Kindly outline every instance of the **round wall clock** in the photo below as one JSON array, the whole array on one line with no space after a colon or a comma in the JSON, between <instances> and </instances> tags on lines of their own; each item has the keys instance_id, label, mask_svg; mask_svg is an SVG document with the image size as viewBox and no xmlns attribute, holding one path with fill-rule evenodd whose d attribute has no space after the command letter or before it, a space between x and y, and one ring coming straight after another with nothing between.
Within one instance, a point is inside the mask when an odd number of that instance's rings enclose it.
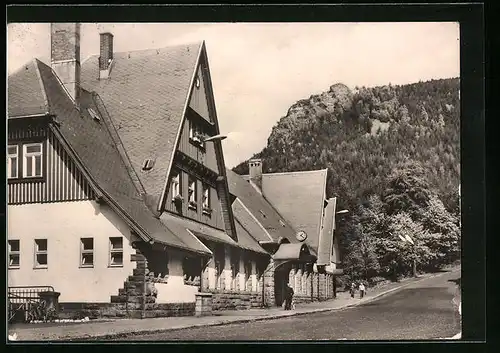
<instances>
[{"instance_id":1,"label":"round wall clock","mask_svg":"<svg viewBox=\"0 0 500 353\"><path fill-rule=\"evenodd\" d=\"M301 230L302 231L297 232L296 237L297 240L301 242L305 241L307 239L307 235L306 232Z\"/></svg>"}]
</instances>

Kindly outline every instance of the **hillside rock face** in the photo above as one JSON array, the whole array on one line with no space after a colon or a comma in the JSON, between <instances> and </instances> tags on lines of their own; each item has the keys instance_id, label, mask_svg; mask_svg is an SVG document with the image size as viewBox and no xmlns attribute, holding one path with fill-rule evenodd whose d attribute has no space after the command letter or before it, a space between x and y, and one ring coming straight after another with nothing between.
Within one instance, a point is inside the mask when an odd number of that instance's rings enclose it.
<instances>
[{"instance_id":1,"label":"hillside rock face","mask_svg":"<svg viewBox=\"0 0 500 353\"><path fill-rule=\"evenodd\" d=\"M296 132L308 128L319 116L323 116L327 114L331 114L337 117L341 117L346 112L352 110L353 94L349 88L343 84L339 83L331 86L329 90L317 95L312 95L307 99L299 100L290 107L285 117L281 118L277 125L273 127L271 134L268 140L268 145L282 144L287 145L290 139L290 133Z\"/></svg>"}]
</instances>

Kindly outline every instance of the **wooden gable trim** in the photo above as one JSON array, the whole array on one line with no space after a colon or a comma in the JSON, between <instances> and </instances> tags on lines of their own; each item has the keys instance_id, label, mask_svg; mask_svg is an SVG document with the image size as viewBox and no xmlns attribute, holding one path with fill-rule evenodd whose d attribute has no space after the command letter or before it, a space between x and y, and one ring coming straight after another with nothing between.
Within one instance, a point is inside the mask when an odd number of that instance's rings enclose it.
<instances>
[{"instance_id":1,"label":"wooden gable trim","mask_svg":"<svg viewBox=\"0 0 500 353\"><path fill-rule=\"evenodd\" d=\"M179 169L183 170L188 173L193 175L215 187L215 183L217 179L218 174L214 171L201 164L189 156L184 153L180 151L176 151L174 165Z\"/></svg>"},{"instance_id":2,"label":"wooden gable trim","mask_svg":"<svg viewBox=\"0 0 500 353\"><path fill-rule=\"evenodd\" d=\"M226 199L226 209L222 212L227 212L229 217L230 222L229 227L230 233L234 239L237 239L236 227L231 205L230 193L228 184L225 164L222 146L222 142L219 140L213 142L220 174L223 179L219 182L223 185L224 192L222 196ZM207 79L205 83L207 90L207 101L208 105L216 131L216 134L220 134L220 132L216 110L214 95L207 54L205 44L205 42L203 42L200 55L203 55L203 59L206 66L204 74L206 74Z\"/></svg>"},{"instance_id":3,"label":"wooden gable trim","mask_svg":"<svg viewBox=\"0 0 500 353\"><path fill-rule=\"evenodd\" d=\"M167 193L169 181L169 177L171 172L174 161L175 155L175 151L178 151L180 139L182 132L186 119L186 114L189 103L191 97L199 63L202 49L203 49L203 43L199 49L195 65L191 76L189 89L188 90L184 104L181 122L178 127L174 145L174 152L172 157L170 160L166 173L164 185L157 207L157 212L162 212L165 206L167 199Z\"/></svg>"},{"instance_id":4,"label":"wooden gable trim","mask_svg":"<svg viewBox=\"0 0 500 353\"><path fill-rule=\"evenodd\" d=\"M323 231L324 214L326 214L325 210L326 208L324 204L326 200L326 196L327 178L328 169L323 169L326 171L322 186L323 188L321 203L322 205L320 215L319 214L320 220L319 225L317 230L318 234L318 250L319 248L319 242L321 235Z\"/></svg>"}]
</instances>

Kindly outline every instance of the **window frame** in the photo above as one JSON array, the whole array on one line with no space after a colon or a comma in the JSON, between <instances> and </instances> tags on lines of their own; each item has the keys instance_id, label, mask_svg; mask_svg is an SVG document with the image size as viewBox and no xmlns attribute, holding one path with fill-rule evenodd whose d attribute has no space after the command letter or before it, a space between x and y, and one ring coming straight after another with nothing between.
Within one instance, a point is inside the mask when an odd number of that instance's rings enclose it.
<instances>
[{"instance_id":1,"label":"window frame","mask_svg":"<svg viewBox=\"0 0 500 353\"><path fill-rule=\"evenodd\" d=\"M205 142L201 139L194 139L200 136L205 136L205 130L201 125L201 124L196 122L195 119L191 118L189 120L188 118L189 124L189 142L193 145L200 149L205 150Z\"/></svg>"},{"instance_id":2,"label":"window frame","mask_svg":"<svg viewBox=\"0 0 500 353\"><path fill-rule=\"evenodd\" d=\"M19 160L20 162L19 153L19 144L8 144L7 151L7 178L10 179L18 179L19 177ZM12 159L15 158L16 160L16 174L15 176L11 176L12 166ZM14 154L9 153L9 148L13 147L17 148L16 149L16 153Z\"/></svg>"},{"instance_id":3,"label":"window frame","mask_svg":"<svg viewBox=\"0 0 500 353\"><path fill-rule=\"evenodd\" d=\"M122 235L117 237L109 237L108 267L123 267L124 265L124 244ZM112 263L113 255L114 254L119 254L117 253L121 253L121 257L122 259L121 263ZM121 248L113 248L113 243L112 239L120 239L121 241Z\"/></svg>"},{"instance_id":4,"label":"window frame","mask_svg":"<svg viewBox=\"0 0 500 353\"><path fill-rule=\"evenodd\" d=\"M44 163L44 146L43 142L27 142L22 144L22 157L23 163L22 177L23 179L34 178L42 178L44 174L43 161ZM27 157L34 157L31 163L32 165L32 170L35 174L33 175L27 175L27 164L28 166ZM40 159L40 175L36 175L36 159L39 155ZM27 152L27 147L33 147L35 146L40 147L40 152Z\"/></svg>"},{"instance_id":5,"label":"window frame","mask_svg":"<svg viewBox=\"0 0 500 353\"><path fill-rule=\"evenodd\" d=\"M46 238L36 238L38 239L34 239L34 268L37 269L44 269L48 268L48 239ZM45 255L46 257L46 264L40 264L38 261L38 255ZM38 241L45 241L46 245L46 249L44 250L39 250L39 245Z\"/></svg>"},{"instance_id":6,"label":"window frame","mask_svg":"<svg viewBox=\"0 0 500 353\"><path fill-rule=\"evenodd\" d=\"M17 146L17 159L18 157L17 166L17 177L8 177L7 179L8 183L18 183L41 182L45 182L47 175L47 141L46 137L37 137L35 138L27 138L13 139L8 141L8 147L12 147ZM41 155L41 176L26 176L25 149L26 145L41 145L41 152L37 152L37 154ZM10 167L7 163L7 169ZM30 153L31 156L33 153Z\"/></svg>"},{"instance_id":7,"label":"window frame","mask_svg":"<svg viewBox=\"0 0 500 353\"><path fill-rule=\"evenodd\" d=\"M198 194L197 196L198 190L198 182L197 178L189 174L188 179L188 204L189 208L193 209L197 209L198 203ZM194 184L194 188L190 187Z\"/></svg>"},{"instance_id":8,"label":"window frame","mask_svg":"<svg viewBox=\"0 0 500 353\"><path fill-rule=\"evenodd\" d=\"M80 268L93 268L95 263L95 259L94 252L95 249L94 244L94 238L92 237L83 237L81 238L80 239ZM90 240L88 239L92 240L92 249L90 250L84 248L84 240ZM84 263L83 258L84 260L84 255L88 255L89 254L93 255L92 256L92 262L93 263L89 264Z\"/></svg>"},{"instance_id":9,"label":"window frame","mask_svg":"<svg viewBox=\"0 0 500 353\"><path fill-rule=\"evenodd\" d=\"M211 188L209 184L203 182L202 187L202 203L203 213L210 216L212 211L211 204Z\"/></svg>"},{"instance_id":10,"label":"window frame","mask_svg":"<svg viewBox=\"0 0 500 353\"><path fill-rule=\"evenodd\" d=\"M178 195L182 197L182 176L180 171L175 169L172 174L171 183L172 200L175 200L176 196Z\"/></svg>"},{"instance_id":11,"label":"window frame","mask_svg":"<svg viewBox=\"0 0 500 353\"><path fill-rule=\"evenodd\" d=\"M20 267L21 254L20 247L20 239L8 239L8 256L9 260L8 265L8 269L19 269ZM16 265L11 265L11 256L17 256L18 258L18 264ZM11 247L11 242L17 242L18 246L18 250L17 251L13 251L11 250L12 246Z\"/></svg>"}]
</instances>

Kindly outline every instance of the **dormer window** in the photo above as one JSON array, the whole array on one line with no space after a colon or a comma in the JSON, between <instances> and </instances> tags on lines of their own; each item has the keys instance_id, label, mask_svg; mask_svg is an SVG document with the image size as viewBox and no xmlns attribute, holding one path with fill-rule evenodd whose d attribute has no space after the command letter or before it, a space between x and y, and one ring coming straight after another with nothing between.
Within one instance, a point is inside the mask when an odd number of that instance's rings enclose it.
<instances>
[{"instance_id":1,"label":"dormer window","mask_svg":"<svg viewBox=\"0 0 500 353\"><path fill-rule=\"evenodd\" d=\"M142 170L147 171L152 169L154 165L154 160L149 158L145 160L143 164Z\"/></svg>"},{"instance_id":2,"label":"dormer window","mask_svg":"<svg viewBox=\"0 0 500 353\"><path fill-rule=\"evenodd\" d=\"M87 110L90 115L94 120L99 121L102 119L100 117L92 108L88 108Z\"/></svg>"}]
</instances>

